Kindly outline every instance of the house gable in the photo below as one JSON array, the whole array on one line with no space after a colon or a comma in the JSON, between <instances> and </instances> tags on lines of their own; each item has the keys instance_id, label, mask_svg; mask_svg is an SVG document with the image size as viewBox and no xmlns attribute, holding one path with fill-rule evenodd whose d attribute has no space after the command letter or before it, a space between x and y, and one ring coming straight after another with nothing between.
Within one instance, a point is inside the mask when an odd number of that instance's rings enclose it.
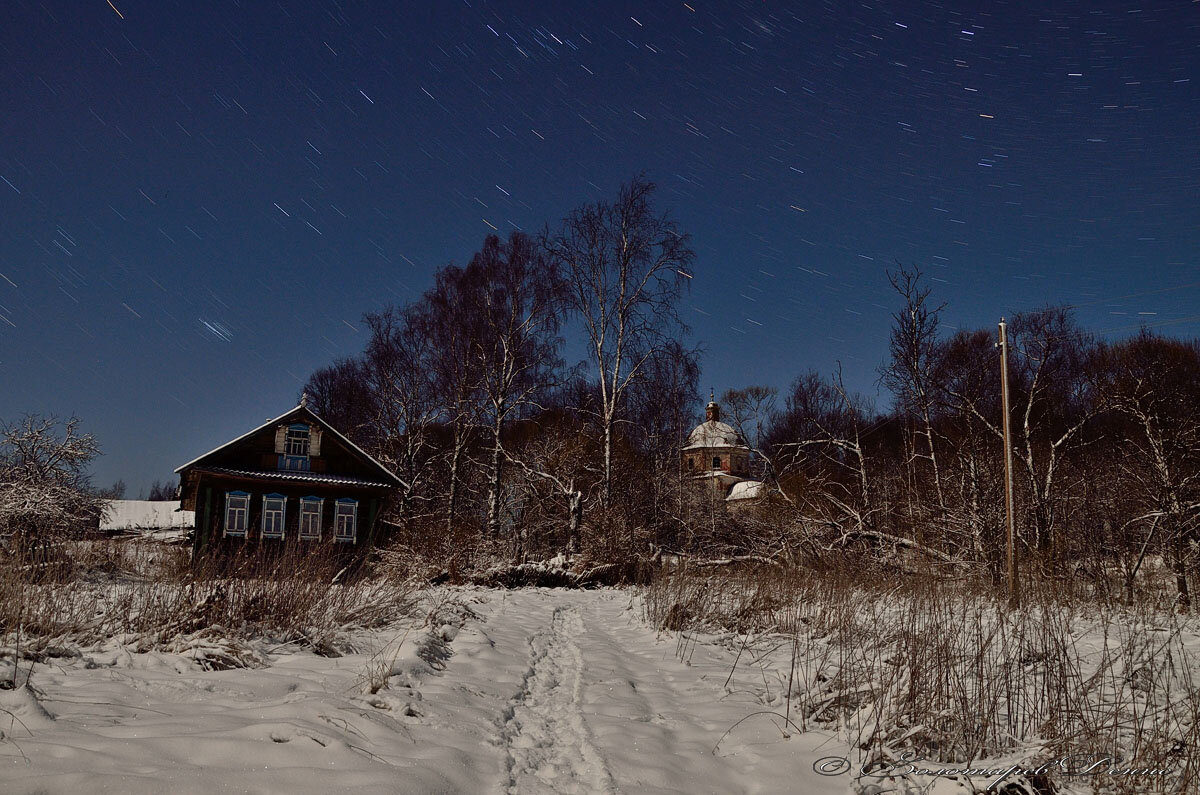
<instances>
[{"instance_id":1,"label":"house gable","mask_svg":"<svg viewBox=\"0 0 1200 795\"><path fill-rule=\"evenodd\" d=\"M285 474L310 472L314 475L339 476L395 486L402 485L402 481L371 456L302 404L256 428L200 456L175 470L182 474L194 468L270 472ZM297 445L301 435L307 435L306 445Z\"/></svg>"}]
</instances>

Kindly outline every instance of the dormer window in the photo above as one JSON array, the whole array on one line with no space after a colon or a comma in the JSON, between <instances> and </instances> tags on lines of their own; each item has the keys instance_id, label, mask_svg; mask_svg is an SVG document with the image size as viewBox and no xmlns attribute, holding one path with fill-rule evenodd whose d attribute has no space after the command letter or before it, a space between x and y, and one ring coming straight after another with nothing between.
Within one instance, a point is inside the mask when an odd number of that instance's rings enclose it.
<instances>
[{"instance_id":1,"label":"dormer window","mask_svg":"<svg viewBox=\"0 0 1200 795\"><path fill-rule=\"evenodd\" d=\"M297 456L302 456L307 457L309 454L309 426L300 424L298 425L292 425L287 428L285 439L285 454L290 457Z\"/></svg>"},{"instance_id":2,"label":"dormer window","mask_svg":"<svg viewBox=\"0 0 1200 795\"><path fill-rule=\"evenodd\" d=\"M288 425L277 428L276 443L276 451L279 455L278 468L282 470L310 471L310 456L319 454L318 447L319 432L315 432L309 425L302 423Z\"/></svg>"}]
</instances>

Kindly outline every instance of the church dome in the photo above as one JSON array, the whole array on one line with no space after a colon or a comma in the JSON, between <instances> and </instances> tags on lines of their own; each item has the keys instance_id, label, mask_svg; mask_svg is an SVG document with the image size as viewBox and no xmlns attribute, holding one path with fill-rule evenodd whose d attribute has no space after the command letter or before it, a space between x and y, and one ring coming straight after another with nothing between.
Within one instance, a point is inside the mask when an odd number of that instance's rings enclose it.
<instances>
[{"instance_id":1,"label":"church dome","mask_svg":"<svg viewBox=\"0 0 1200 795\"><path fill-rule=\"evenodd\" d=\"M739 447L745 446L738 432L731 426L718 420L709 420L695 427L688 437L684 449L719 447Z\"/></svg>"}]
</instances>

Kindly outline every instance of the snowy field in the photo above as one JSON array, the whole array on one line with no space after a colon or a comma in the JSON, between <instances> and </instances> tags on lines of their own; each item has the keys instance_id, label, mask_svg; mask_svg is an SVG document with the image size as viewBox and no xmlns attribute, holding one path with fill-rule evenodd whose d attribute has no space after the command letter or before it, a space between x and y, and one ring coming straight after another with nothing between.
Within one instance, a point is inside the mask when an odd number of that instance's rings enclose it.
<instances>
[{"instance_id":1,"label":"snowy field","mask_svg":"<svg viewBox=\"0 0 1200 795\"><path fill-rule=\"evenodd\" d=\"M263 667L210 671L203 647L176 653L130 653L114 643L36 664L28 688L0 692L4 739L0 744L0 791L7 793L317 793L344 791L375 793L625 793L850 792L850 775L819 775L818 760L848 756L847 747L826 731L785 732L783 720L755 712L781 711L777 698L785 685L767 666L735 665L736 643L685 643L647 627L639 599L626 591L448 590L433 593L428 614L384 631L363 632L353 641L360 652L330 659L292 646L254 648Z\"/></svg>"}]
</instances>

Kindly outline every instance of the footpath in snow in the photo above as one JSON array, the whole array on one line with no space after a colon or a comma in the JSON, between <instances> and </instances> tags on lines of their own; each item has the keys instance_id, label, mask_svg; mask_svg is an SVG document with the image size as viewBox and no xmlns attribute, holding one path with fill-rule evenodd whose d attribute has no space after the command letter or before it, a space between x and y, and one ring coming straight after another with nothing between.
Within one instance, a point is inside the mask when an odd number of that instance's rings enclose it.
<instances>
[{"instance_id":1,"label":"footpath in snow","mask_svg":"<svg viewBox=\"0 0 1200 795\"><path fill-rule=\"evenodd\" d=\"M132 654L115 647L36 665L29 688L0 693L0 793L317 793L344 791L378 793L815 793L849 791L850 777L824 777L813 771L818 758L844 756L844 746L818 731L784 737L782 721L762 714L764 691L781 687L760 671L739 669L727 686L734 653L718 646L691 646L685 663L678 658L675 636L659 636L645 624L640 607L627 591L449 590L437 594L429 624L364 635L357 644L365 652L332 659L287 647L270 651L266 668L206 671L182 654Z\"/></svg>"}]
</instances>

